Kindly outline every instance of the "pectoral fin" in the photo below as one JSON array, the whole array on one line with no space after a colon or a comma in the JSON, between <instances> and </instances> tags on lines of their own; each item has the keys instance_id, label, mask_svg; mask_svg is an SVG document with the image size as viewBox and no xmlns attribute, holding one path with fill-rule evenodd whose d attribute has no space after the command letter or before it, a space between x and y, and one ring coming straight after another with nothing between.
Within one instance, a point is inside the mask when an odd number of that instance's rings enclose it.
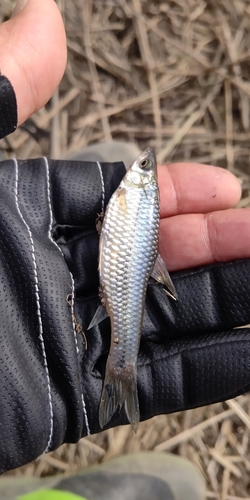
<instances>
[{"instance_id":1,"label":"pectoral fin","mask_svg":"<svg viewBox=\"0 0 250 500\"><path fill-rule=\"evenodd\" d=\"M161 254L158 254L153 271L151 275L151 277L155 279L158 282L166 286L168 290L164 290L169 296L175 300L178 298L176 290L166 267L165 263L160 255Z\"/></svg>"},{"instance_id":2,"label":"pectoral fin","mask_svg":"<svg viewBox=\"0 0 250 500\"><path fill-rule=\"evenodd\" d=\"M97 325L109 316L108 315L105 305L99 305L93 318L87 329L88 330Z\"/></svg>"}]
</instances>

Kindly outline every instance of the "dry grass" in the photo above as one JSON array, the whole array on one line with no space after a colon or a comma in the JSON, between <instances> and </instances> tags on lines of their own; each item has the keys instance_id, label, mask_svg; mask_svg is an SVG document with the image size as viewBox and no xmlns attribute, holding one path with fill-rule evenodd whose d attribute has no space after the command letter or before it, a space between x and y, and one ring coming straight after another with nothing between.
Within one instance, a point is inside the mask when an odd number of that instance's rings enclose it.
<instances>
[{"instance_id":1,"label":"dry grass","mask_svg":"<svg viewBox=\"0 0 250 500\"><path fill-rule=\"evenodd\" d=\"M69 53L67 69L60 87L48 105L34 116L35 125L48 133L36 132L34 137L20 129L8 139L1 141L1 147L6 150L6 156L15 154L22 159L46 154L59 158L88 144L113 138L134 141L142 148L148 145L155 146L159 162L189 160L220 165L235 173L243 182L243 196L239 206L249 206L250 198L250 103L250 0L244 0L158 0L153 2L149 0L85 0L59 1L66 27ZM187 457L199 467L207 481L207 499L233 500L250 497L249 473L250 469L250 395L229 402L167 416L160 416L141 424L136 438L128 427L117 428L80 441L77 445L64 445L57 451L19 470L15 474L32 474L37 476L71 471L123 453L141 450L169 450ZM0 6L0 18L10 14L10 0L5 0Z\"/></svg>"}]
</instances>

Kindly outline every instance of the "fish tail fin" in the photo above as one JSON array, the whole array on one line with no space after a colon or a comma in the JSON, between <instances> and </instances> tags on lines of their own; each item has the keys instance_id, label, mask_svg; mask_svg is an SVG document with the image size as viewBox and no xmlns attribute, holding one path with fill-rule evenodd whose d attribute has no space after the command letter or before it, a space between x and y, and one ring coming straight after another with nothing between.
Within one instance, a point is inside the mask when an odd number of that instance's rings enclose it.
<instances>
[{"instance_id":1,"label":"fish tail fin","mask_svg":"<svg viewBox=\"0 0 250 500\"><path fill-rule=\"evenodd\" d=\"M139 405L137 389L137 376L136 369L131 367L117 370L107 364L106 372L103 389L99 411L99 422L102 429L110 420L114 414L118 406L121 408L124 403L127 417L134 431L137 432L140 417L139 410Z\"/></svg>"}]
</instances>

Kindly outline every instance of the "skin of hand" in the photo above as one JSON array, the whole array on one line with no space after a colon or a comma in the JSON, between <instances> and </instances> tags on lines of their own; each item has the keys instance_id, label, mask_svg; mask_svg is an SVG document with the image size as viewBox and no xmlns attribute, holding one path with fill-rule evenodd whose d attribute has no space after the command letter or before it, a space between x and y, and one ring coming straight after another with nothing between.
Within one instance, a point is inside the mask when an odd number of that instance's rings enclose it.
<instances>
[{"instance_id":1,"label":"skin of hand","mask_svg":"<svg viewBox=\"0 0 250 500\"><path fill-rule=\"evenodd\" d=\"M241 195L241 187L235 176L228 171L222 168L191 163L177 163L159 167L158 172L161 202L160 252L166 263L169 270L174 271L217 262L222 262L242 258L248 258L250 254L250 214L249 209L233 209L240 199Z\"/></svg>"},{"instance_id":2,"label":"skin of hand","mask_svg":"<svg viewBox=\"0 0 250 500\"><path fill-rule=\"evenodd\" d=\"M215 262L250 257L250 224L249 209L232 209L240 199L241 189L238 181L231 173L221 168L191 163L178 163L158 168L161 203L160 251L170 271L192 267ZM18 107L18 125L22 123L33 113L39 109L49 100L60 81L65 69L67 53L65 32L62 18L54 0L21 0L11 19L0 26L0 71L9 78L15 90Z\"/></svg>"},{"instance_id":3,"label":"skin of hand","mask_svg":"<svg viewBox=\"0 0 250 500\"><path fill-rule=\"evenodd\" d=\"M41 108L51 98L63 75L66 65L67 51L65 30L59 10L54 0L28 0L23 7L24 0L20 1L14 10L12 18L0 26L0 65L1 73L9 79L15 90L18 108L18 125L22 124L29 116Z\"/></svg>"}]
</instances>

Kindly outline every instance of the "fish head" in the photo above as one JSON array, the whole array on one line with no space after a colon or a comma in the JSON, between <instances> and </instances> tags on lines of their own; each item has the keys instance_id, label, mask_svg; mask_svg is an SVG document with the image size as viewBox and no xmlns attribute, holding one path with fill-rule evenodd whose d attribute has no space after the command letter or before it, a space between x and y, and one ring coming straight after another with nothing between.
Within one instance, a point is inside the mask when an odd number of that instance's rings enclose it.
<instances>
[{"instance_id":1,"label":"fish head","mask_svg":"<svg viewBox=\"0 0 250 500\"><path fill-rule=\"evenodd\" d=\"M140 187L152 183L157 183L157 165L155 153L153 148L149 147L140 154L135 161L129 168L127 172L126 177L128 181L136 186Z\"/></svg>"}]
</instances>

